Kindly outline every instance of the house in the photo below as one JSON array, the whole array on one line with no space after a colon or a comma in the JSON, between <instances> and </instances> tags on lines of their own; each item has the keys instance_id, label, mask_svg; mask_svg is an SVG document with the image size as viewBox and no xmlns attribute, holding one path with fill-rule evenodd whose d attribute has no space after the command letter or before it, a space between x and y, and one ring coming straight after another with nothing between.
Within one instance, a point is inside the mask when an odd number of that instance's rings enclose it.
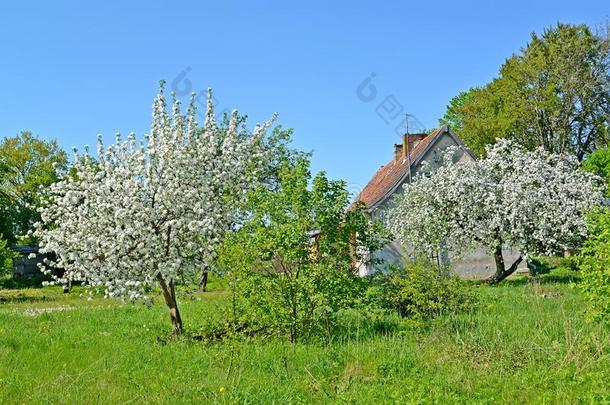
<instances>
[{"instance_id":1,"label":"house","mask_svg":"<svg viewBox=\"0 0 610 405\"><path fill-rule=\"evenodd\" d=\"M368 183L355 198L355 202L361 201L366 204L374 218L381 219L384 214L394 203L392 197L403 192L403 185L411 181L421 174L423 169L422 165L427 161L426 171L433 171L441 165L446 149L455 146L457 150L453 158L454 163L476 160L476 158L457 135L444 125L428 134L424 133L403 135L402 143L394 145L394 158L388 163L380 167ZM453 270L461 276L467 278L483 278L492 274L495 269L494 259L483 250L479 249L453 258L451 252L441 251L434 254L432 259L440 264L450 264ZM384 264L403 264L409 255L398 242L393 241L380 251L375 253L375 258L382 259ZM360 264L358 268L359 274L363 276L370 274L375 270L369 261ZM506 260L516 259L518 252L509 249L504 252Z\"/></svg>"}]
</instances>

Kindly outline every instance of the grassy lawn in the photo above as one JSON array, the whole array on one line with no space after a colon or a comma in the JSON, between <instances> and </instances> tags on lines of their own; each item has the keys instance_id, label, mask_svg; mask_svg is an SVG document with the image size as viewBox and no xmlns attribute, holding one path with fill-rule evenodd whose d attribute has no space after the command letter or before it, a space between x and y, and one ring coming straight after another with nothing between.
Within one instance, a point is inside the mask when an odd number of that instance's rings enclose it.
<instances>
[{"instance_id":1,"label":"grassy lawn","mask_svg":"<svg viewBox=\"0 0 610 405\"><path fill-rule=\"evenodd\" d=\"M96 298L81 297L78 289L66 296L56 287L0 290L0 403L203 403L207 402L232 403L456 403L549 403L610 402L610 342L608 330L584 320L582 296L566 274L551 274L543 277L541 285L531 285L525 277L509 280L496 287L472 285L481 299L480 309L472 313L456 315L448 314L426 324L403 323L399 329L386 326L399 324L395 319L373 319L346 313L346 331L330 341L292 344L276 338L239 340L206 343L186 337L169 338L169 317L159 299L153 305L127 304ZM182 291L180 298L185 326L192 330L202 329L218 319L219 308L227 304L228 296L219 286L210 292L201 294Z\"/></svg>"}]
</instances>

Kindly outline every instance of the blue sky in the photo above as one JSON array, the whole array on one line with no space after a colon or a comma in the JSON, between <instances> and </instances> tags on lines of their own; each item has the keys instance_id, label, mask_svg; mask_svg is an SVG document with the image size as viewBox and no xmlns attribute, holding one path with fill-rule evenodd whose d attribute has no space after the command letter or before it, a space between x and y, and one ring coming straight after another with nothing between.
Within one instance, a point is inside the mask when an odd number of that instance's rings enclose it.
<instances>
[{"instance_id":1,"label":"blue sky","mask_svg":"<svg viewBox=\"0 0 610 405\"><path fill-rule=\"evenodd\" d=\"M197 92L213 87L219 108L236 109L249 115L251 123L261 122L277 111L281 125L295 129L294 143L297 148L314 151L313 170L326 170L331 177L347 179L351 190L357 191L380 166L392 158L392 144L400 140L395 130L406 112L414 115L412 127L435 127L451 97L471 86L484 84L495 76L502 61L526 43L532 31L539 32L557 22L600 24L610 18L610 4L606 1L557 1L540 2L528 1L420 2L345 1L271 2L222 1L210 2L128 1L122 2L5 2L0 8L0 136L8 136L27 129L46 139L57 138L64 147L93 145L99 132L110 140L115 132L144 134L149 128L152 101L160 78L180 92L189 88ZM366 83L358 90L363 81L371 76L376 95Z\"/></svg>"}]
</instances>

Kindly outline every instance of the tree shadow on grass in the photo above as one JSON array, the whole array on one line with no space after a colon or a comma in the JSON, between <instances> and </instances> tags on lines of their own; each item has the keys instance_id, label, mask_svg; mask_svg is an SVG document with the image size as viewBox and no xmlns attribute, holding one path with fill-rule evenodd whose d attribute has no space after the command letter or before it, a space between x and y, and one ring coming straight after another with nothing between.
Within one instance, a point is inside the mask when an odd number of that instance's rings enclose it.
<instances>
[{"instance_id":1,"label":"tree shadow on grass","mask_svg":"<svg viewBox=\"0 0 610 405\"><path fill-rule=\"evenodd\" d=\"M527 275L522 275L504 280L498 285L508 285L516 287L521 286L538 283L543 285L552 284L565 284L578 283L580 280L580 276L578 273L564 269L553 269L548 273L539 275L537 279Z\"/></svg>"},{"instance_id":2,"label":"tree shadow on grass","mask_svg":"<svg viewBox=\"0 0 610 405\"><path fill-rule=\"evenodd\" d=\"M532 283L532 279L529 276L525 275L521 275L519 276L505 279L505 280L497 284L498 285L507 285L516 287L521 286L527 285Z\"/></svg>"},{"instance_id":3,"label":"tree shadow on grass","mask_svg":"<svg viewBox=\"0 0 610 405\"><path fill-rule=\"evenodd\" d=\"M8 277L0 278L0 304L13 303L22 303L27 302L31 303L45 301L56 301L55 291L47 291L43 290L43 282L52 280L47 276L42 274L37 276L27 277Z\"/></svg>"},{"instance_id":4,"label":"tree shadow on grass","mask_svg":"<svg viewBox=\"0 0 610 405\"><path fill-rule=\"evenodd\" d=\"M49 281L52 279L50 277L42 274L34 276L30 277L8 277L0 278L0 290L4 289L7 290L24 289L39 288L43 288L43 281Z\"/></svg>"},{"instance_id":5,"label":"tree shadow on grass","mask_svg":"<svg viewBox=\"0 0 610 405\"><path fill-rule=\"evenodd\" d=\"M401 332L408 333L421 333L428 330L431 326L432 319L419 320L408 318L400 318L398 314L388 310L375 310L371 312L363 308L343 309L335 314L336 318L332 325L318 325L306 331L300 331L297 341L301 344L327 345L333 343L361 342L376 338L397 335ZM289 331L280 332L269 326L241 321L223 322L203 328L188 330L178 336L170 332L157 338L157 342L162 345L174 340L188 340L209 345L223 344L229 341L285 342L290 343Z\"/></svg>"},{"instance_id":6,"label":"tree shadow on grass","mask_svg":"<svg viewBox=\"0 0 610 405\"><path fill-rule=\"evenodd\" d=\"M580 280L580 276L577 272L560 270L553 272L549 273L551 274L546 274L541 277L541 284L563 284L578 283Z\"/></svg>"},{"instance_id":7,"label":"tree shadow on grass","mask_svg":"<svg viewBox=\"0 0 610 405\"><path fill-rule=\"evenodd\" d=\"M52 296L40 295L42 296L30 296L23 294L19 294L4 296L0 294L0 304L23 303L48 302L56 301L56 298Z\"/></svg>"}]
</instances>

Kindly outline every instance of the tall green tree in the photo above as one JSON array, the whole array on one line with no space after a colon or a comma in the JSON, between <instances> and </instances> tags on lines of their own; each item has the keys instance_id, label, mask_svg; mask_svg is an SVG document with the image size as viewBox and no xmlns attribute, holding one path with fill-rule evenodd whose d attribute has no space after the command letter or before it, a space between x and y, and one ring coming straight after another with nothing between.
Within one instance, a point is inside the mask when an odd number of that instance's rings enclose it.
<instances>
[{"instance_id":1,"label":"tall green tree","mask_svg":"<svg viewBox=\"0 0 610 405\"><path fill-rule=\"evenodd\" d=\"M610 148L607 147L598 149L589 155L585 161L583 162L582 167L585 170L595 174L604 179L606 188L605 192L606 196L610 197Z\"/></svg>"},{"instance_id":2,"label":"tall green tree","mask_svg":"<svg viewBox=\"0 0 610 405\"><path fill-rule=\"evenodd\" d=\"M40 217L36 209L40 201L40 188L48 186L57 180L56 168L60 170L65 170L68 163L67 155L61 148L56 141L46 141L39 138L28 131L24 131L16 136L4 138L0 144L0 213L0 235L10 243L15 243L20 236L25 235Z\"/></svg>"},{"instance_id":3,"label":"tall green tree","mask_svg":"<svg viewBox=\"0 0 610 405\"><path fill-rule=\"evenodd\" d=\"M451 99L449 105L447 105L445 115L439 120L440 124L448 125L454 132L462 134L463 130L463 114L462 109L471 102L474 94L478 88L474 87L467 91L463 91Z\"/></svg>"},{"instance_id":4,"label":"tall green tree","mask_svg":"<svg viewBox=\"0 0 610 405\"><path fill-rule=\"evenodd\" d=\"M17 257L16 253L11 250L8 245L6 241L0 237L0 278L5 274L7 274L12 270L13 266L13 260Z\"/></svg>"},{"instance_id":5,"label":"tall green tree","mask_svg":"<svg viewBox=\"0 0 610 405\"><path fill-rule=\"evenodd\" d=\"M610 144L610 39L607 32L595 34L587 25L559 24L545 30L542 35L532 34L531 40L520 52L507 59L501 68L499 76L483 87L470 89L452 99L441 122L450 124L476 153L483 154L485 145L492 143L498 138L509 138L531 148L542 146L549 151L558 153L571 152L581 160L598 147Z\"/></svg>"}]
</instances>

